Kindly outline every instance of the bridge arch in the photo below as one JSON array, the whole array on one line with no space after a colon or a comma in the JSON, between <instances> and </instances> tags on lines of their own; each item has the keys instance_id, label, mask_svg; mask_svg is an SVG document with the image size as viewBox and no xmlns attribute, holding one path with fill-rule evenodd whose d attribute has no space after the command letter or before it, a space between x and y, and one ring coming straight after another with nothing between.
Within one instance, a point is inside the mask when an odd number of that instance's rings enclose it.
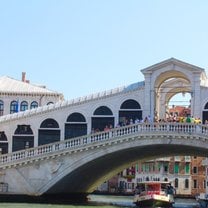
<instances>
[{"instance_id":1,"label":"bridge arch","mask_svg":"<svg viewBox=\"0 0 208 208\"><path fill-rule=\"evenodd\" d=\"M164 72L157 77L156 78L154 83L154 87L157 89L159 89L164 82L168 80L172 80L170 79L175 78L177 79L180 78L180 80L184 80L189 83L193 82L192 81L192 80L189 75L190 74L185 74L184 70L183 72L174 70L170 70L172 71L168 71Z\"/></svg>"},{"instance_id":2,"label":"bridge arch","mask_svg":"<svg viewBox=\"0 0 208 208\"><path fill-rule=\"evenodd\" d=\"M42 122L38 131L38 145L42 145L55 142L60 141L60 131L58 122L54 119L50 118L48 118L43 121Z\"/></svg>"},{"instance_id":3,"label":"bridge arch","mask_svg":"<svg viewBox=\"0 0 208 208\"><path fill-rule=\"evenodd\" d=\"M205 145L206 141L198 139L196 135L192 136L179 135L177 136L166 133L162 135L139 135L129 138L124 138L119 142L114 141L113 143L107 145L107 147L101 145L93 147L88 153L86 150L84 160L81 153L76 154L76 163L66 163L62 172L58 174L49 181L43 187L39 189L40 193L51 194L60 193L90 193L96 189L96 187L113 176L129 166L130 164L134 164L138 161L155 159L157 158L177 155L208 156L207 149Z\"/></svg>"}]
</instances>

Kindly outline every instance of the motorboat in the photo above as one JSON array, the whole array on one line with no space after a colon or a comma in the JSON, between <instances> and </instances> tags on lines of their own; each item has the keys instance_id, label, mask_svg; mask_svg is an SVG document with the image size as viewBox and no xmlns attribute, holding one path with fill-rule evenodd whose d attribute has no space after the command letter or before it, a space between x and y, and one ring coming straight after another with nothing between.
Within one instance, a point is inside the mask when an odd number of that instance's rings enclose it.
<instances>
[{"instance_id":1,"label":"motorboat","mask_svg":"<svg viewBox=\"0 0 208 208\"><path fill-rule=\"evenodd\" d=\"M172 187L170 182L163 181L165 182L157 181L144 181L146 182L142 182L138 183L138 184L135 191L135 195L133 201L133 203L137 205L139 207L146 207L144 208L151 207L172 207L174 203L174 199L175 189Z\"/></svg>"},{"instance_id":2,"label":"motorboat","mask_svg":"<svg viewBox=\"0 0 208 208\"><path fill-rule=\"evenodd\" d=\"M200 194L196 196L196 200L199 204L201 208L208 208L208 194L206 193L200 193Z\"/></svg>"}]
</instances>

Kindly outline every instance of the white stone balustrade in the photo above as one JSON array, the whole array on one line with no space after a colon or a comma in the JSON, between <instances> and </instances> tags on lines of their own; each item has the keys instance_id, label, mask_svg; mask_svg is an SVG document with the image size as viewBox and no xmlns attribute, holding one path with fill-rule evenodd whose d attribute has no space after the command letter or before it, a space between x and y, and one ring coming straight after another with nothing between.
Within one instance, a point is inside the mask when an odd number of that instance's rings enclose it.
<instances>
[{"instance_id":1,"label":"white stone balustrade","mask_svg":"<svg viewBox=\"0 0 208 208\"><path fill-rule=\"evenodd\" d=\"M58 153L64 151L70 151L85 147L87 144L88 148L96 143L117 139L121 138L124 136L133 136L142 134L143 135L149 134L156 135L158 134L182 136L183 135L194 135L198 139L208 140L208 126L199 124L185 123L140 123L138 124L130 125L118 128L110 129L112 130L97 133L83 136L62 141L32 148L15 152L8 154L4 154L0 156L0 168L8 167L10 164L13 165L16 163L22 163L26 161L43 158L52 153Z\"/></svg>"}]
</instances>

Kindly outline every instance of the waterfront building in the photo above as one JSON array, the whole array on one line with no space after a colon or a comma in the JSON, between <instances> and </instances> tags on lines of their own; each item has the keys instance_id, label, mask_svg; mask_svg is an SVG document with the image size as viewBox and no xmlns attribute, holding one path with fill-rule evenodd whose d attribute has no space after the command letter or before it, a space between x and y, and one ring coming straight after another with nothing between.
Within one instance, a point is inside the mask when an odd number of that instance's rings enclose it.
<instances>
[{"instance_id":1,"label":"waterfront building","mask_svg":"<svg viewBox=\"0 0 208 208\"><path fill-rule=\"evenodd\" d=\"M44 105L54 104L54 103L65 100L63 94L48 89L43 85L31 84L29 80L26 79L26 73L22 71L22 81L6 76L4 76L0 77L0 116L1 116L31 109L43 106Z\"/></svg>"},{"instance_id":2,"label":"waterfront building","mask_svg":"<svg viewBox=\"0 0 208 208\"><path fill-rule=\"evenodd\" d=\"M206 171L204 166L202 162L205 158L201 157L191 156L176 156L170 157L160 158L143 162L138 162L136 165L126 169L119 174L118 181L118 189L123 193L134 193L135 188L137 183L147 181L170 181L176 190L176 194L181 196L188 197L193 197L200 193L204 193L206 190Z\"/></svg>"},{"instance_id":3,"label":"waterfront building","mask_svg":"<svg viewBox=\"0 0 208 208\"><path fill-rule=\"evenodd\" d=\"M26 79L26 73L22 71L22 79L18 80L7 76L0 77L0 116L22 112L47 105L50 105L64 100L63 94L52 90L47 89L46 86L42 85L31 84L29 80ZM31 136L31 130L30 125L17 125L17 127L13 137L12 144L12 149L13 151L22 149L34 146L34 142ZM9 144L6 136L4 131L0 131L0 152L3 154L8 152ZM22 134L20 133L27 134L23 137L21 137L17 134Z\"/></svg>"}]
</instances>

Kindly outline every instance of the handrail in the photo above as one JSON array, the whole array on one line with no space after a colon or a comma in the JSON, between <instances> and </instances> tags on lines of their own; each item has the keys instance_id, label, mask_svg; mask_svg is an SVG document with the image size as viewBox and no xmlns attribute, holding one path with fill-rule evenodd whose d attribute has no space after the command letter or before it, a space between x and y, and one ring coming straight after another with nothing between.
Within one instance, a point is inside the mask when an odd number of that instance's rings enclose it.
<instances>
[{"instance_id":1,"label":"handrail","mask_svg":"<svg viewBox=\"0 0 208 208\"><path fill-rule=\"evenodd\" d=\"M122 127L116 128L110 130L78 137L65 140L36 147L14 152L13 153L5 154L0 155L0 168L11 165L14 163L37 159L38 158L47 157L48 154L53 153L58 153L64 151L74 151L80 148L88 145L91 146L100 142L109 141L109 140L118 139L119 137L126 136L139 133L144 134L154 134L165 133L166 135L171 134L180 134L193 135L200 136L208 140L208 126L206 125L187 123L139 123Z\"/></svg>"}]
</instances>

